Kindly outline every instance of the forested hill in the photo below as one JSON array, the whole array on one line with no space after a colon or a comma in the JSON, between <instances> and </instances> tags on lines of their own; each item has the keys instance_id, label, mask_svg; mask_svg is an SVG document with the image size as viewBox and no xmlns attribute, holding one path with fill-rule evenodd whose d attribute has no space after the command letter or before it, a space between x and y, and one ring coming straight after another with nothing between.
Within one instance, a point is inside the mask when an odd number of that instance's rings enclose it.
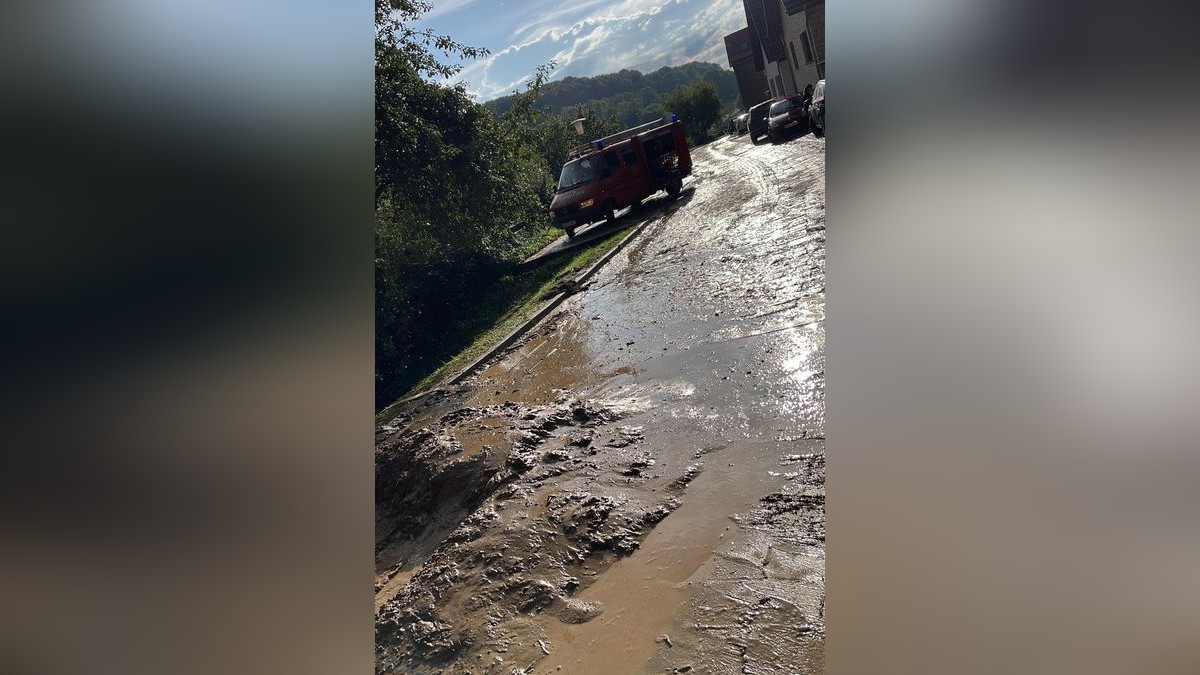
<instances>
[{"instance_id":1,"label":"forested hill","mask_svg":"<svg viewBox=\"0 0 1200 675\"><path fill-rule=\"evenodd\" d=\"M664 67L647 74L627 69L614 73L588 77L568 77L547 83L535 106L559 114L572 115L577 104L592 108L601 117L616 117L624 126L631 126L662 115L662 103L677 87L689 85L699 79L705 79L713 84L726 112L730 112L738 105L738 90L734 73L713 63L693 62L678 66ZM507 111L515 99L511 95L489 101L484 105L500 113Z\"/></svg>"}]
</instances>

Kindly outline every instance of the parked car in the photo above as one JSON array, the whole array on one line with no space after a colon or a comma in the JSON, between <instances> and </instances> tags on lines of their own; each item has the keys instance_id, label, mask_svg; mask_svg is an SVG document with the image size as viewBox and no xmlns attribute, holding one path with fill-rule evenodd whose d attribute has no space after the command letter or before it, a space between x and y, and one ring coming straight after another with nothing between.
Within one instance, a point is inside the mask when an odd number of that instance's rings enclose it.
<instances>
[{"instance_id":1,"label":"parked car","mask_svg":"<svg viewBox=\"0 0 1200 675\"><path fill-rule=\"evenodd\" d=\"M601 220L614 221L616 210L639 203L643 198L663 189L672 200L681 193L683 178L691 174L692 161L681 121L667 122L660 120L619 132L576 150L573 156L562 168L557 192L550 206L550 213L556 226L563 229L569 238L574 236L576 228Z\"/></svg>"},{"instance_id":2,"label":"parked car","mask_svg":"<svg viewBox=\"0 0 1200 675\"><path fill-rule=\"evenodd\" d=\"M809 125L814 136L821 137L825 135L825 80L822 79L817 82L812 95L812 102L809 107L808 113Z\"/></svg>"},{"instance_id":3,"label":"parked car","mask_svg":"<svg viewBox=\"0 0 1200 675\"><path fill-rule=\"evenodd\" d=\"M749 113L744 113L734 118L735 133L739 136L748 132Z\"/></svg>"},{"instance_id":4,"label":"parked car","mask_svg":"<svg viewBox=\"0 0 1200 675\"><path fill-rule=\"evenodd\" d=\"M769 99L753 106L749 109L748 132L752 143L758 144L760 139L767 136L768 132L768 118L769 108L776 99Z\"/></svg>"},{"instance_id":5,"label":"parked car","mask_svg":"<svg viewBox=\"0 0 1200 675\"><path fill-rule=\"evenodd\" d=\"M769 107L768 124L768 136L772 143L780 143L786 135L794 133L806 133L808 129L808 112L805 105L805 97L801 94L793 94L775 102Z\"/></svg>"}]
</instances>

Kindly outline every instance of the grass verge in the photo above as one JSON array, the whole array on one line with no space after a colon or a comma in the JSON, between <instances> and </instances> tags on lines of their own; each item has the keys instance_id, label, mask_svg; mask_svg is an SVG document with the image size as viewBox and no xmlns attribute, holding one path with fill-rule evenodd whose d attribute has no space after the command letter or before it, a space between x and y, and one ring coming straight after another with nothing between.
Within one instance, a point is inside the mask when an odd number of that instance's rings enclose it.
<instances>
[{"instance_id":1,"label":"grass verge","mask_svg":"<svg viewBox=\"0 0 1200 675\"><path fill-rule=\"evenodd\" d=\"M551 290L562 280L573 277L614 247L628 234L630 230L621 230L601 239L582 246L573 254L565 254L533 270L504 276L474 297L469 305L463 307L462 320L446 328L447 341L465 345L440 366L425 376L396 400L402 400L434 387L461 371L539 310L555 295ZM377 423L384 421L377 412Z\"/></svg>"}]
</instances>

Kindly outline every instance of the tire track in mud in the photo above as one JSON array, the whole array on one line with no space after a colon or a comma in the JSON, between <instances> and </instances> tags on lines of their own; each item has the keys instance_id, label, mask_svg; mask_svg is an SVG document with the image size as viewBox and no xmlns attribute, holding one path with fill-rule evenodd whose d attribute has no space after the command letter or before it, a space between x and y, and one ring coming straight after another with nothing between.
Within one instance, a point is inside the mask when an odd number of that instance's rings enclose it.
<instances>
[{"instance_id":1,"label":"tire track in mud","mask_svg":"<svg viewBox=\"0 0 1200 675\"><path fill-rule=\"evenodd\" d=\"M669 423L669 431L647 436L647 442L664 449L658 460L665 464L679 447L709 447L715 435L763 424L746 419L755 400L735 394L739 386L719 371L751 373L739 364L775 346L778 354L796 354L796 326L819 326L803 343L818 351L822 341L819 287L798 284L792 269L812 270L824 236L808 236L807 195L821 188L818 162L796 154L796 146L747 146L740 152L731 143L715 143L694 154L704 177L691 201L670 224L660 223L596 294L585 296L583 313L604 319L597 333L610 335L593 346L656 344L676 333L693 335L661 349L690 349L696 355L655 367L655 355L636 351L639 372L624 378L630 384L602 386L603 394L658 400L639 422L656 428L655 417L679 420L721 404L715 419L736 418L731 422ZM782 519L795 509L823 519L823 504L790 497L778 469L781 456L798 450L822 452L819 404L807 403L793 407L818 429L796 428L775 437L728 443L684 493L682 506L652 531L640 549L610 569L582 598L603 601L611 610L602 623L548 628L550 654L533 669L534 674L639 672L649 660L671 659L669 671L694 665L696 672L730 672L707 651L711 644L687 618L697 586L743 597L724 610L744 623L742 633L727 633L723 638L747 643L739 653L752 672L820 672L821 641L811 622L819 621L823 557L790 545L803 537ZM753 514L760 499L789 506L778 509L780 530L732 550L728 518L734 514ZM726 580L707 581L729 565L705 559L721 553L748 556L745 572L763 583L725 588ZM800 358L781 365L801 399L821 385L820 376L799 385L800 373L823 368ZM802 650L800 670L769 670ZM677 641L675 648L651 638L666 631ZM756 292L760 284L778 286L778 294ZM764 325L754 325L746 314L761 314ZM804 626L800 640L788 625ZM765 606L754 593L770 595ZM776 210L782 212L778 219L763 218ZM672 629L673 616L684 621ZM744 603L752 610L734 611ZM788 425L777 418L766 423Z\"/></svg>"},{"instance_id":2,"label":"tire track in mud","mask_svg":"<svg viewBox=\"0 0 1200 675\"><path fill-rule=\"evenodd\" d=\"M773 328L809 324L824 313L798 317L790 315L823 289L824 208L823 148L812 139L799 139L783 145L757 146L731 139L721 139L697 151L699 161L717 163L730 186L696 201L686 245L700 245L718 258L719 267L709 274L712 295L725 298L730 291L744 293L732 299L745 304L740 315L764 314L777 307L780 299L788 299L787 311L781 311ZM795 270L793 274L782 274L771 268ZM686 261L692 267L705 261L694 259ZM740 199L729 199L729 192L739 193Z\"/></svg>"},{"instance_id":3,"label":"tire track in mud","mask_svg":"<svg viewBox=\"0 0 1200 675\"><path fill-rule=\"evenodd\" d=\"M778 178L777 172L763 159L752 155L752 150L759 146L749 146L742 148L740 152L726 153L725 148L736 141L727 138L714 141L705 147L713 158L721 161L725 166L734 168L740 178L750 185L755 190L755 198L743 203L742 209L765 209L771 213L779 207L779 190L777 186Z\"/></svg>"},{"instance_id":4,"label":"tire track in mud","mask_svg":"<svg viewBox=\"0 0 1200 675\"><path fill-rule=\"evenodd\" d=\"M759 462L750 462L743 444L722 453L749 472L762 471L772 451L788 453L782 459L805 456L803 470L771 473L785 478L784 485L760 497L762 506L728 512L738 525L736 533L712 550L713 558L687 581L692 588L672 627L663 626L673 642L660 644L643 672L757 672L823 673L824 590L823 389L824 194L823 145L806 138L781 146L755 146L734 141L712 143L704 153L726 176L726 188L694 203L722 227L712 232L699 220L677 237L715 257L714 264L702 278L719 311L737 307L739 312L690 347L718 355L718 364L739 353L779 350L779 345L789 345L789 357L779 361L794 383L792 413L814 425L798 434L780 433L775 444L768 443ZM699 480L692 486L700 497L708 481ZM693 265L705 262L700 254L687 262ZM674 518L684 517L687 501Z\"/></svg>"}]
</instances>

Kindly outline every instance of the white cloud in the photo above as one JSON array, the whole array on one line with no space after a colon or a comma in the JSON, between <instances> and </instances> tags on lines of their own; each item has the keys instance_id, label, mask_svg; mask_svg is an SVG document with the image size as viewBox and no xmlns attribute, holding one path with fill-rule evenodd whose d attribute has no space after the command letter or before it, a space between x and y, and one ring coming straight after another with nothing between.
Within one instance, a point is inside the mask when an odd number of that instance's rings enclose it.
<instances>
[{"instance_id":1,"label":"white cloud","mask_svg":"<svg viewBox=\"0 0 1200 675\"><path fill-rule=\"evenodd\" d=\"M745 21L741 3L729 0L625 0L602 14L570 21L571 16L597 6L599 2L584 2L574 7L549 12L516 29L514 42L483 60L469 64L454 80L466 83L468 90L485 100L510 93L530 78L538 65L553 60L558 64L552 80L569 75L583 76L614 72L623 68L636 68L645 72L664 66L699 60L725 65L723 36L743 26ZM473 0L449 0L450 3L465 3Z\"/></svg>"},{"instance_id":2,"label":"white cloud","mask_svg":"<svg viewBox=\"0 0 1200 675\"><path fill-rule=\"evenodd\" d=\"M531 36L562 25L566 22L574 24L588 9L609 5L609 0L586 0L582 2L563 5L557 10L539 13L533 18L514 30L514 37L518 40L525 41Z\"/></svg>"}]
</instances>

